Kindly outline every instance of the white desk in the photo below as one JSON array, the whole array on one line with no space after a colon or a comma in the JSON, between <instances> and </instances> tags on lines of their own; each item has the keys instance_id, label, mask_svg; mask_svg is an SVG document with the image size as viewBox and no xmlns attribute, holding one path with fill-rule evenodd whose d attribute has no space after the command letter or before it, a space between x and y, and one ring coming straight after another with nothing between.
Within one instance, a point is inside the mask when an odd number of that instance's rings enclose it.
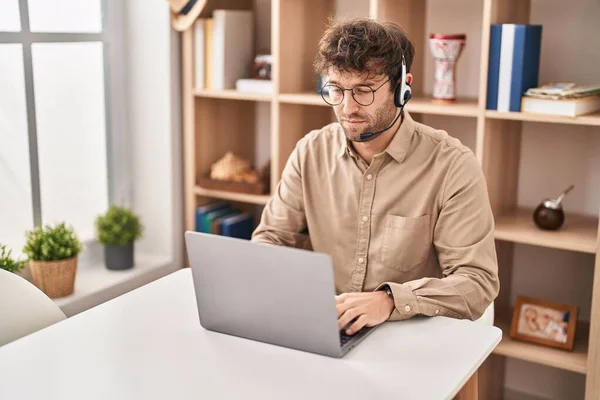
<instances>
[{"instance_id":1,"label":"white desk","mask_svg":"<svg viewBox=\"0 0 600 400\"><path fill-rule=\"evenodd\" d=\"M18 400L143 399L309 399L419 399L449 399L456 395L501 339L501 330L492 326L441 317L387 323L375 331L341 360L247 340L204 330L199 324L190 270L186 269L177 272L71 318L0 348L0 399Z\"/></svg>"}]
</instances>

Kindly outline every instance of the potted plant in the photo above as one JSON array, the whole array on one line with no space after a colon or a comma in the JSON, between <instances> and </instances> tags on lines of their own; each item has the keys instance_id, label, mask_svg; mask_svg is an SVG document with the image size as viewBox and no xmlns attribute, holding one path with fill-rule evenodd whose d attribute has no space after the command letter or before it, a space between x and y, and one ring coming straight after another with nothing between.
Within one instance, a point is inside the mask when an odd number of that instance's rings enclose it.
<instances>
[{"instance_id":1,"label":"potted plant","mask_svg":"<svg viewBox=\"0 0 600 400\"><path fill-rule=\"evenodd\" d=\"M139 218L134 212L127 208L115 205L112 205L105 214L97 217L95 222L96 232L99 242L104 245L105 264L108 269L115 270L123 270L132 268L134 265L134 242L142 237L143 227Z\"/></svg>"},{"instance_id":2,"label":"potted plant","mask_svg":"<svg viewBox=\"0 0 600 400\"><path fill-rule=\"evenodd\" d=\"M5 245L0 243L0 269L3 269L9 272L16 273L20 272L24 267L24 262L14 259L11 254L13 252Z\"/></svg>"},{"instance_id":3,"label":"potted plant","mask_svg":"<svg viewBox=\"0 0 600 400\"><path fill-rule=\"evenodd\" d=\"M28 256L29 267L34 284L50 297L55 298L67 296L73 293L79 253L81 252L82 246L72 227L62 222L55 225L38 226L31 230L26 232L26 243L22 251Z\"/></svg>"}]
</instances>

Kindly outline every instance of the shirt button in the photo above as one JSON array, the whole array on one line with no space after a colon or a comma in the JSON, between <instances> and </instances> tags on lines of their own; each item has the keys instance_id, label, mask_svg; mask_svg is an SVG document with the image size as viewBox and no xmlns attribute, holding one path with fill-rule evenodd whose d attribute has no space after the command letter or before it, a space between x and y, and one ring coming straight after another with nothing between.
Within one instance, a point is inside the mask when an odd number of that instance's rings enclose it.
<instances>
[{"instance_id":1,"label":"shirt button","mask_svg":"<svg viewBox=\"0 0 600 400\"><path fill-rule=\"evenodd\" d=\"M360 257L358 260L358 261L361 265L364 261L364 258Z\"/></svg>"},{"instance_id":2,"label":"shirt button","mask_svg":"<svg viewBox=\"0 0 600 400\"><path fill-rule=\"evenodd\" d=\"M411 309L409 305L406 305L404 309L406 312L410 312Z\"/></svg>"},{"instance_id":3,"label":"shirt button","mask_svg":"<svg viewBox=\"0 0 600 400\"><path fill-rule=\"evenodd\" d=\"M365 222L369 220L369 217L365 215L365 216L362 217L362 220Z\"/></svg>"},{"instance_id":4,"label":"shirt button","mask_svg":"<svg viewBox=\"0 0 600 400\"><path fill-rule=\"evenodd\" d=\"M367 177L368 180L370 180L374 177L370 174L368 174Z\"/></svg>"},{"instance_id":5,"label":"shirt button","mask_svg":"<svg viewBox=\"0 0 600 400\"><path fill-rule=\"evenodd\" d=\"M438 315L439 313L439 309L436 309L435 311L435 315Z\"/></svg>"}]
</instances>

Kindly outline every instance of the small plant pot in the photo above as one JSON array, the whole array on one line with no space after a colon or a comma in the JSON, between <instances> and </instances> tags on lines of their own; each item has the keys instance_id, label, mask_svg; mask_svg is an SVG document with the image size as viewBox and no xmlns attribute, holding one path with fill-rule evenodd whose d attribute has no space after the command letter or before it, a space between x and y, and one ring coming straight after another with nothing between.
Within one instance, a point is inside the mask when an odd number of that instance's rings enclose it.
<instances>
[{"instance_id":1,"label":"small plant pot","mask_svg":"<svg viewBox=\"0 0 600 400\"><path fill-rule=\"evenodd\" d=\"M34 285L44 292L49 298L58 298L70 295L74 292L74 286L76 274L78 258L74 257L68 259L56 261L43 261L29 260L29 268L33 281Z\"/></svg>"},{"instance_id":2,"label":"small plant pot","mask_svg":"<svg viewBox=\"0 0 600 400\"><path fill-rule=\"evenodd\" d=\"M105 264L108 270L126 270L132 268L134 265L134 244L133 242L125 246L111 245L107 244L104 246Z\"/></svg>"}]
</instances>

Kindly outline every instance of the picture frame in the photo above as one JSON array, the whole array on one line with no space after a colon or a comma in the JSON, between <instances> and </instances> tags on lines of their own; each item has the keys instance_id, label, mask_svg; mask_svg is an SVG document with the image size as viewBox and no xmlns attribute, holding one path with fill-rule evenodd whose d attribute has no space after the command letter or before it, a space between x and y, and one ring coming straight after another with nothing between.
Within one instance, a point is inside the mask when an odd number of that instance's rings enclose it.
<instances>
[{"instance_id":1,"label":"picture frame","mask_svg":"<svg viewBox=\"0 0 600 400\"><path fill-rule=\"evenodd\" d=\"M522 296L517 296L516 302L514 307L510 333L510 337L514 339L532 342L538 344L571 351L573 350L577 320L578 320L578 307L573 305L548 301L537 298Z\"/></svg>"}]
</instances>

